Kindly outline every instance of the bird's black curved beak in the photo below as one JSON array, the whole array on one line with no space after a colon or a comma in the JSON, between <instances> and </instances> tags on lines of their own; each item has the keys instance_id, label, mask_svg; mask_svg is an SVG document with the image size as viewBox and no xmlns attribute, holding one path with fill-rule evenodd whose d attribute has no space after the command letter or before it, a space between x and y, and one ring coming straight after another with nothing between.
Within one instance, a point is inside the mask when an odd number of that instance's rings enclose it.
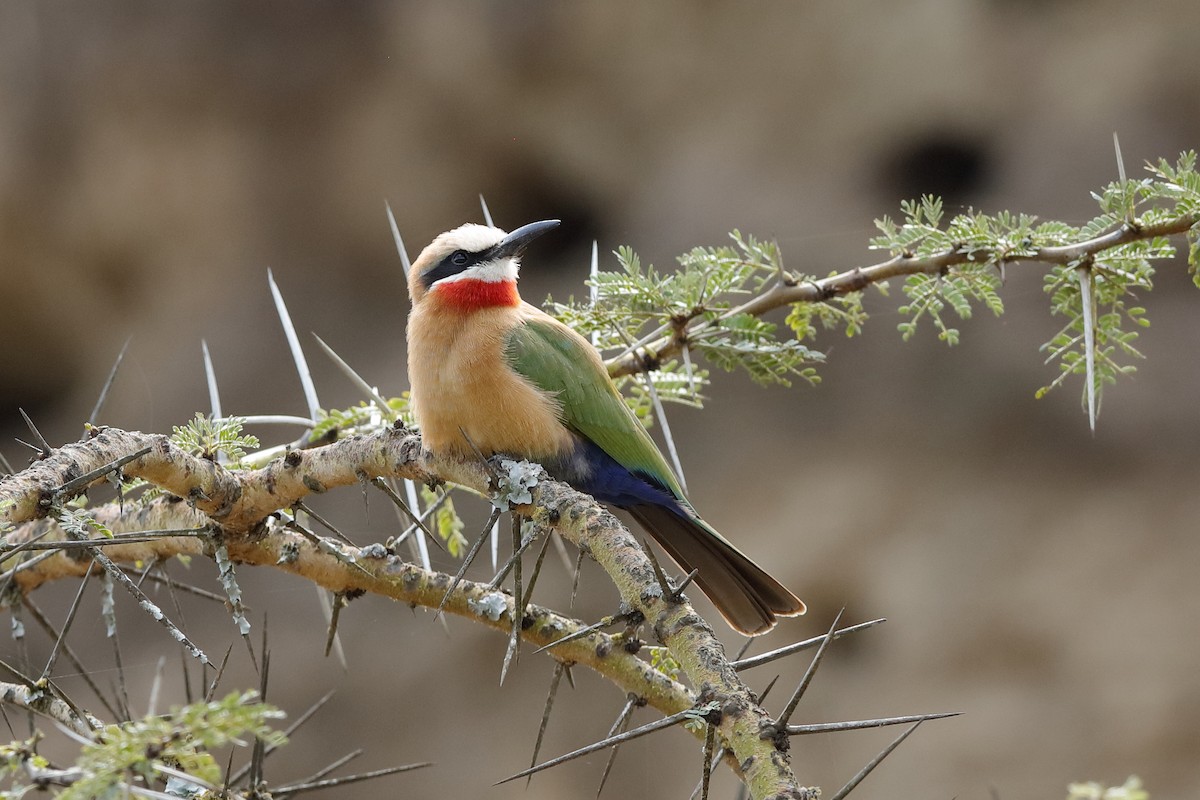
<instances>
[{"instance_id":1,"label":"bird's black curved beak","mask_svg":"<svg viewBox=\"0 0 1200 800\"><path fill-rule=\"evenodd\" d=\"M519 257L532 241L560 224L560 220L545 220L527 224L513 231L493 247L492 258Z\"/></svg>"}]
</instances>

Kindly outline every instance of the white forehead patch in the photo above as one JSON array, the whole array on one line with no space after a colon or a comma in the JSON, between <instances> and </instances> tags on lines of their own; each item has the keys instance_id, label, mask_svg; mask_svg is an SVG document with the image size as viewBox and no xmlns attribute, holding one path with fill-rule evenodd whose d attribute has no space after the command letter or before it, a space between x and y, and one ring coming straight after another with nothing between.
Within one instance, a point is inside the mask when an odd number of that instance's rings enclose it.
<instances>
[{"instance_id":1,"label":"white forehead patch","mask_svg":"<svg viewBox=\"0 0 1200 800\"><path fill-rule=\"evenodd\" d=\"M436 238L433 244L441 249L446 253L461 249L472 253L482 251L499 243L507 234L505 230L474 223L468 223L441 234Z\"/></svg>"}]
</instances>

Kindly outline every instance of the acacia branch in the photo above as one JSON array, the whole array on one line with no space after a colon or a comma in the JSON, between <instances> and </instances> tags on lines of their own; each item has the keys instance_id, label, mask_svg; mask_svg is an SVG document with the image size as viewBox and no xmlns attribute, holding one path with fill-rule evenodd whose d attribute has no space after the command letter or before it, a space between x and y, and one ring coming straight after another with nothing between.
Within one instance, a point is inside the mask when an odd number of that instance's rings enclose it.
<instances>
[{"instance_id":1,"label":"acacia branch","mask_svg":"<svg viewBox=\"0 0 1200 800\"><path fill-rule=\"evenodd\" d=\"M1200 224L1200 211L1149 224L1127 222L1109 232L1076 244L1038 248L1031 252L1013 253L992 248L952 248L926 257L903 253L873 265L858 267L821 279L800 281L786 275L765 291L744 303L721 314L720 320L745 314L758 317L778 308L799 303L820 303L859 291L892 278L920 274L938 275L955 266L970 263L1012 263L1021 261L1060 265L1080 262L1123 244L1184 233ZM688 323L637 350L623 354L607 362L609 374L613 377L645 372L649 363L658 362L679 354L686 342L713 323L690 324L699 317L693 316Z\"/></svg>"},{"instance_id":2,"label":"acacia branch","mask_svg":"<svg viewBox=\"0 0 1200 800\"><path fill-rule=\"evenodd\" d=\"M72 708L70 704L56 696L44 687L4 682L0 682L0 700L6 703L28 709L58 722L78 734L89 736L104 726L103 722L91 715Z\"/></svg>"},{"instance_id":3,"label":"acacia branch","mask_svg":"<svg viewBox=\"0 0 1200 800\"><path fill-rule=\"evenodd\" d=\"M12 544L41 535L62 536L45 516L68 496L63 487L84 488L71 481L145 449L121 468L126 475L144 478L174 495L122 511L113 504L95 509L92 516L116 533L212 526L212 534L156 538L105 547L105 553L115 561L145 561L183 554L211 556L220 543L234 562L279 567L339 593L366 591L434 609L442 602L451 576L424 570L378 548L343 548L340 558L299 535L267 524L272 512L292 507L306 496L376 477L407 478L427 482L446 479L484 494L489 492L489 477L483 463L439 460L424 451L417 433L395 428L309 450L293 451L258 470L236 471L185 453L164 436L99 428L88 439L59 448L21 473L0 480L0 523L22 524L5 538ZM755 797L787 796L799 790L786 756L787 741L731 666L715 633L682 596L665 596L652 565L636 539L593 499L543 475L531 490L532 501L513 510L568 539L593 556L614 581L625 603L642 615L656 639L668 648L698 695L619 647L615 639L596 632L552 648L559 661L584 664L668 714L715 701L719 711L709 716ZM516 605L511 595L464 580L445 603L445 610L506 632L512 630ZM522 620L521 637L536 645L548 645L580 628L580 623L531 604ZM89 566L62 551L13 575L16 586L26 592L51 579L84 574Z\"/></svg>"}]
</instances>

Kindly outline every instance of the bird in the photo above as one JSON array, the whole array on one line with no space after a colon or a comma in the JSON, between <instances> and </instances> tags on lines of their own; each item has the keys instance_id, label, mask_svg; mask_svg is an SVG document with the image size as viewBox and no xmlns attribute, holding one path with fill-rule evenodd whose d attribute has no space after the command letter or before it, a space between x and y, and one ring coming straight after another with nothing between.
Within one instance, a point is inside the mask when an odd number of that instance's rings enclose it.
<instances>
[{"instance_id":1,"label":"bird","mask_svg":"<svg viewBox=\"0 0 1200 800\"><path fill-rule=\"evenodd\" d=\"M695 581L735 631L754 636L774 628L777 618L805 613L804 603L702 519L689 502L662 453L620 395L595 347L575 330L521 299L517 287L520 259L531 242L559 225L559 220L543 220L507 232L491 225L468 223L437 236L411 265L407 280L412 305L407 326L411 407L425 448L435 454L464 460L501 455L537 462L553 477L605 504L626 510L685 571L698 570Z\"/></svg>"}]
</instances>

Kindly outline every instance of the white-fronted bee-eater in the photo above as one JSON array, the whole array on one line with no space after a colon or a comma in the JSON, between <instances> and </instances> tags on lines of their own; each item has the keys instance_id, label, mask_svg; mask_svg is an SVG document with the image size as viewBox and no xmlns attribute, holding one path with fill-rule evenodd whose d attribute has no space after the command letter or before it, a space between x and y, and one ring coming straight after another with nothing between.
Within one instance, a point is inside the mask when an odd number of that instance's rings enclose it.
<instances>
[{"instance_id":1,"label":"white-fronted bee-eater","mask_svg":"<svg viewBox=\"0 0 1200 800\"><path fill-rule=\"evenodd\" d=\"M408 324L408 355L413 409L427 450L464 459L501 454L537 462L553 477L608 504L628 511L685 570L699 569L695 581L735 630L751 635L769 631L778 617L802 614L806 608L798 598L700 518L653 440L623 401L597 351L583 336L521 299L517 289L519 259L531 241L560 223L552 220L529 224L509 233L485 225L467 224L437 236L412 265L408 284L413 305Z\"/></svg>"}]
</instances>

